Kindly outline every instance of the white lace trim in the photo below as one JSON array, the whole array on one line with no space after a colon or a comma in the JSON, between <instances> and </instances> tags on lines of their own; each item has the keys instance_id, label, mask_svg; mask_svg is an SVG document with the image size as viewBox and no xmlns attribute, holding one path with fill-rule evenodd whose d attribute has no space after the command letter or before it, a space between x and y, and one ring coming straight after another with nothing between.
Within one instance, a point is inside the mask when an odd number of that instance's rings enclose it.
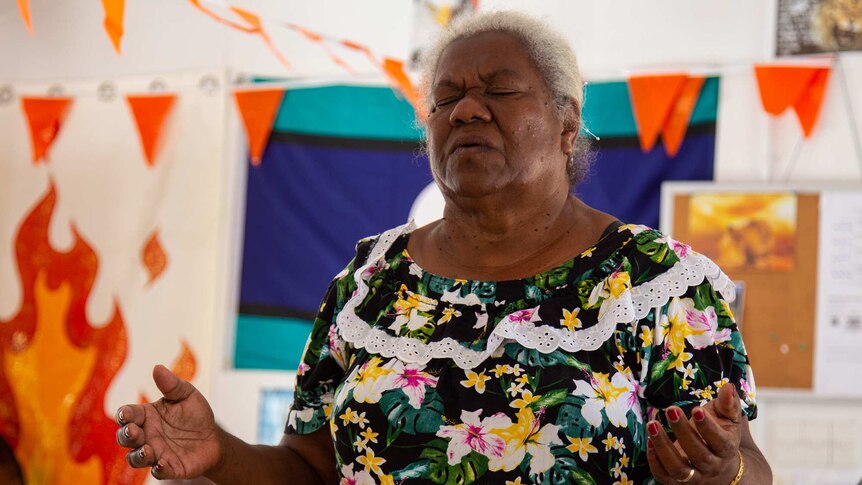
<instances>
[{"instance_id":1,"label":"white lace trim","mask_svg":"<svg viewBox=\"0 0 862 485\"><path fill-rule=\"evenodd\" d=\"M515 341L527 348L549 353L559 349L571 352L596 350L609 338L619 323L629 323L642 319L652 310L663 306L673 298L683 295L689 287L699 285L706 278L728 303L735 298L733 282L707 257L690 250L672 267L652 280L625 291L617 297L609 297L602 302L597 324L584 329L571 330L538 324L534 321L538 307L505 316L496 326L488 338L485 350L473 350L448 337L431 343L424 343L412 337L393 336L378 328L373 327L356 315L355 310L368 294L369 288L362 276L365 271L379 261L397 238L415 228L412 220L406 224L387 231L379 237L364 265L356 270L353 275L357 289L337 316L336 324L343 338L357 349L365 348L368 352L388 358L396 357L405 362L424 364L435 358L452 359L460 369L472 369L492 355L507 341Z\"/></svg>"}]
</instances>

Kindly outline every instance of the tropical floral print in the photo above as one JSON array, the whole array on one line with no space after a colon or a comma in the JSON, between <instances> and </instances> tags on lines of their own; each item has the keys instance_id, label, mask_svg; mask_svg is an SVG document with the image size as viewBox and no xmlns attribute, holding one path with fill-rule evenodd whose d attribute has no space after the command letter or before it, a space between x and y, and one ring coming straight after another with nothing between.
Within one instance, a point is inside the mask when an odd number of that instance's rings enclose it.
<instances>
[{"instance_id":1,"label":"tropical floral print","mask_svg":"<svg viewBox=\"0 0 862 485\"><path fill-rule=\"evenodd\" d=\"M513 332L538 332L540 328L577 336L604 322L642 286L665 276L688 258L701 257L690 248L646 226L617 225L589 250L556 268L520 281L487 282L445 278L423 271L406 252L408 233L396 240L379 261L365 263L375 239L360 241L355 259L329 286L297 374L296 397L286 424L286 433L308 434L328 425L334 443L336 463L342 484L434 483L439 484L502 483L515 485L563 483L625 485L653 482L646 459L646 421L663 417L659 411L673 404L687 409L715 398L720 387L730 382L736 384L746 416L756 416L755 393L745 349L729 307L707 277L658 303L642 317L614 323L611 333L595 350L566 351L558 347L527 346L512 337L489 349L490 337L498 325L509 325ZM358 280L370 290L354 311L371 328L382 330L392 339L410 339L411 346L450 341L470 351L486 352L487 358L470 368L461 368L451 358L433 358L424 362L376 354L345 341L336 318L357 291Z\"/></svg>"}]
</instances>

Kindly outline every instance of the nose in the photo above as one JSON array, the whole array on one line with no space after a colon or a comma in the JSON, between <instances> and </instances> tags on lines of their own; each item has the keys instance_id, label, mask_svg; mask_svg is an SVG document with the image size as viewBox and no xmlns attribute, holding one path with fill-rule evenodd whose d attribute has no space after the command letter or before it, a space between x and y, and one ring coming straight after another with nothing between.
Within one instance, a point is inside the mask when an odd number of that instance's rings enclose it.
<instances>
[{"instance_id":1,"label":"nose","mask_svg":"<svg viewBox=\"0 0 862 485\"><path fill-rule=\"evenodd\" d=\"M481 94L476 92L468 91L458 100L450 113L449 121L451 126L456 126L480 121L487 122L491 121L492 117L491 113L486 105L481 98Z\"/></svg>"}]
</instances>

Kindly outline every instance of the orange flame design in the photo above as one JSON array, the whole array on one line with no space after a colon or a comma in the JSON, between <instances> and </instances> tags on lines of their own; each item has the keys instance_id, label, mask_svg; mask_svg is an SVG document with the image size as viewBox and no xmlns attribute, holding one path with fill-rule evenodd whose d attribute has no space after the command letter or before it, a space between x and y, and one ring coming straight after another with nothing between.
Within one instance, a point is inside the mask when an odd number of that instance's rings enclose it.
<instances>
[{"instance_id":1,"label":"orange flame design","mask_svg":"<svg viewBox=\"0 0 862 485\"><path fill-rule=\"evenodd\" d=\"M100 483L142 484L147 476L147 470L130 469L126 463L125 452L115 442L116 423L104 411L106 391L126 359L128 342L126 329L117 301L107 326L95 327L86 319L86 306L99 266L98 256L72 225L74 244L68 252L59 252L50 246L48 233L57 198L53 182L47 193L24 219L16 235L15 252L23 295L19 313L7 322L0 321L0 433L13 449L26 480L29 484Z\"/></svg>"},{"instance_id":2,"label":"orange flame design","mask_svg":"<svg viewBox=\"0 0 862 485\"><path fill-rule=\"evenodd\" d=\"M155 230L146 244L142 252L142 261L149 274L147 286L150 286L164 271L168 263L167 254L164 250L159 240L158 230Z\"/></svg>"}]
</instances>

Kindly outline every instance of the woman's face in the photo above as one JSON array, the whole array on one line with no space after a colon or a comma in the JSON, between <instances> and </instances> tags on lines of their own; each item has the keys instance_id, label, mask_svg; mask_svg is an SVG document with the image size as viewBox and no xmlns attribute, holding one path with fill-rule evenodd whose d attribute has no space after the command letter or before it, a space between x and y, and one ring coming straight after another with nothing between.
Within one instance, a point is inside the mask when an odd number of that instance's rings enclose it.
<instances>
[{"instance_id":1,"label":"woman's face","mask_svg":"<svg viewBox=\"0 0 862 485\"><path fill-rule=\"evenodd\" d=\"M484 33L453 42L443 53L430 87L432 104L428 118L427 139L432 172L444 195L471 198L497 194L518 195L521 191L543 187L549 190L559 184L568 185L565 166L575 138L572 130L564 129L546 85L520 41L505 33Z\"/></svg>"}]
</instances>

